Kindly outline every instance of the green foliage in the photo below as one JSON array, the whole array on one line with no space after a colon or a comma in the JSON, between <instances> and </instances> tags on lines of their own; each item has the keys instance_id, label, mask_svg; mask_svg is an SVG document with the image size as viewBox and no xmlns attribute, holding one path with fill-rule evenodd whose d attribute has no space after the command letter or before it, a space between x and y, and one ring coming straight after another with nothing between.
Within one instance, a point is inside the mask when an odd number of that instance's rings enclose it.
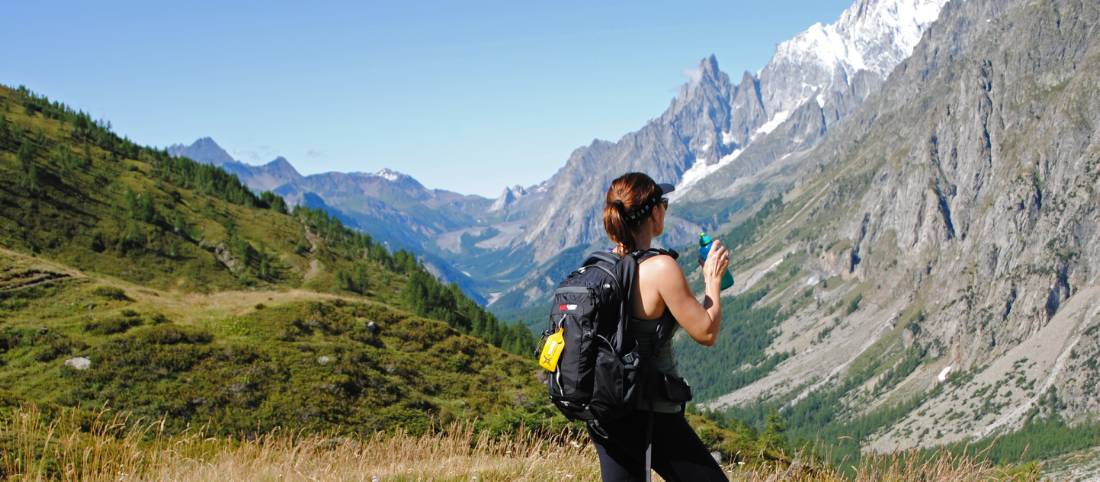
<instances>
[{"instance_id":1,"label":"green foliage","mask_svg":"<svg viewBox=\"0 0 1100 482\"><path fill-rule=\"evenodd\" d=\"M261 204L267 205L270 209L283 214L288 214L287 206L284 199L280 196L270 191L263 191L259 197Z\"/></svg>"},{"instance_id":2,"label":"green foliage","mask_svg":"<svg viewBox=\"0 0 1100 482\"><path fill-rule=\"evenodd\" d=\"M126 293L123 289L111 286L98 286L91 291L91 294L100 297L110 300L123 301L133 301Z\"/></svg>"},{"instance_id":3,"label":"green foliage","mask_svg":"<svg viewBox=\"0 0 1100 482\"><path fill-rule=\"evenodd\" d=\"M369 283L365 267L360 264L355 266L354 271L350 273L343 271L339 271L337 275L342 288L346 290L361 294L365 294L369 287Z\"/></svg>"},{"instance_id":4,"label":"green foliage","mask_svg":"<svg viewBox=\"0 0 1100 482\"><path fill-rule=\"evenodd\" d=\"M862 300L862 293L858 293L850 299L847 303L846 308L846 314L851 314L855 312L859 307Z\"/></svg>"},{"instance_id":5,"label":"green foliage","mask_svg":"<svg viewBox=\"0 0 1100 482\"><path fill-rule=\"evenodd\" d=\"M774 306L753 306L768 293L768 288L761 288L722 300L722 323L715 345L711 347L702 346L685 337L674 340L675 347L680 369L685 377L692 381L695 394L698 399L706 399L724 394L746 385L760 378L786 358L787 354L766 355L766 350L776 335L775 328L781 319L778 308Z\"/></svg>"},{"instance_id":6,"label":"green foliage","mask_svg":"<svg viewBox=\"0 0 1100 482\"><path fill-rule=\"evenodd\" d=\"M142 318L135 313L131 312L87 323L83 328L84 332L100 335L108 335L126 332L131 328L138 326L142 324Z\"/></svg>"},{"instance_id":7,"label":"green foliage","mask_svg":"<svg viewBox=\"0 0 1100 482\"><path fill-rule=\"evenodd\" d=\"M516 354L525 355L533 351L535 343L530 331L521 324L503 325L491 314L463 295L459 287L455 284L444 285L421 268L412 272L401 293L401 300L414 312L420 315L442 320L459 330L487 340L492 343Z\"/></svg>"},{"instance_id":8,"label":"green foliage","mask_svg":"<svg viewBox=\"0 0 1100 482\"><path fill-rule=\"evenodd\" d=\"M199 163L184 157L173 157L165 151L147 151L152 158L153 169L152 173L155 177L186 189L194 190L199 193L215 197L231 203L252 207L269 207L258 198L234 175L227 172L216 166Z\"/></svg>"},{"instance_id":9,"label":"green foliage","mask_svg":"<svg viewBox=\"0 0 1100 482\"><path fill-rule=\"evenodd\" d=\"M500 432L519 427L560 429L565 422L541 395L545 387L533 381L534 364L496 350L437 321L412 316L381 305L336 301L291 303L267 307L244 316L219 319L203 326L177 324L157 314L144 317L136 311L108 312L73 332L60 326L45 331L35 328L0 330L0 380L17 395L36 401L93 410L109 400L113 410L124 410L149 419L166 416L167 432L176 433L209 422L211 433L236 435L266 432L284 426L308 432L367 433L401 428L416 433L450 420L481 418L480 428ZM66 355L86 356L92 367L80 371L62 365L59 360ZM32 380L20 375L29 371L36 373ZM17 310L5 314L19 316L25 312Z\"/></svg>"},{"instance_id":10,"label":"green foliage","mask_svg":"<svg viewBox=\"0 0 1100 482\"><path fill-rule=\"evenodd\" d=\"M228 215L225 211L217 212L211 197L199 197L146 175L155 159L166 155L121 139L107 130L107 123L93 122L86 115L22 90L13 91L0 86L0 97L24 108L14 112L4 109L4 142L0 143L0 173L18 181L0 187L0 203L21 208L8 210L0 220L0 242L9 247L38 253L82 269L116 276L123 279L163 286L183 280L181 287L217 288L235 285L234 276L211 269L213 254L198 239L195 226L206 223L211 217Z\"/></svg>"},{"instance_id":11,"label":"green foliage","mask_svg":"<svg viewBox=\"0 0 1100 482\"><path fill-rule=\"evenodd\" d=\"M783 400L761 401L729 409L724 416L756 426L764 426L777 413L782 417L788 437L799 447L817 454L825 454L832 463L842 465L857 462L861 454L861 442L877 431L897 422L927 399L939 393L940 386L919 396L859 415L850 414L844 401L846 396L877 373L877 368L872 364L862 365L854 363L847 375L838 383L810 393L791 405L787 405ZM908 375L923 359L924 351L913 347L900 362L892 367L876 386L876 390L883 389Z\"/></svg>"},{"instance_id":12,"label":"green foliage","mask_svg":"<svg viewBox=\"0 0 1100 482\"><path fill-rule=\"evenodd\" d=\"M1091 447L1100 446L1100 422L1090 419L1073 426L1068 425L1061 417L1055 415L1048 418L1034 418L1028 421L1017 431L980 440L951 444L946 447L953 453L970 455L983 454L996 464L1005 464L1044 460L1059 455Z\"/></svg>"},{"instance_id":13,"label":"green foliage","mask_svg":"<svg viewBox=\"0 0 1100 482\"><path fill-rule=\"evenodd\" d=\"M759 446L762 451L785 451L789 450L785 433L786 431L786 425L777 410L772 410L767 416L764 429L761 433L759 439Z\"/></svg>"},{"instance_id":14,"label":"green foliage","mask_svg":"<svg viewBox=\"0 0 1100 482\"><path fill-rule=\"evenodd\" d=\"M922 364L927 353L925 349L915 344L907 349L901 361L896 364L887 371L878 381L875 386L874 391L876 394L883 393L892 388L905 379Z\"/></svg>"},{"instance_id":15,"label":"green foliage","mask_svg":"<svg viewBox=\"0 0 1100 482\"><path fill-rule=\"evenodd\" d=\"M758 462L762 460L779 461L789 461L790 457L783 443L777 443L783 438L781 434L770 443L765 443L764 438L750 427L737 421L724 418L716 412L710 411L701 412L692 405L688 405L685 415L702 442L709 448L720 453L724 462Z\"/></svg>"},{"instance_id":16,"label":"green foliage","mask_svg":"<svg viewBox=\"0 0 1100 482\"><path fill-rule=\"evenodd\" d=\"M336 257L353 260L364 258L378 263L386 269L405 274L416 267L415 257L405 252L399 252L393 255L382 245L373 240L369 235L347 228L341 221L322 210L300 206L296 206L292 214L311 232L321 238L324 250Z\"/></svg>"},{"instance_id":17,"label":"green foliage","mask_svg":"<svg viewBox=\"0 0 1100 482\"><path fill-rule=\"evenodd\" d=\"M39 190L38 170L34 163L34 151L32 143L28 142L23 142L18 151L16 157L18 165L17 178L17 185L35 195Z\"/></svg>"},{"instance_id":18,"label":"green foliage","mask_svg":"<svg viewBox=\"0 0 1100 482\"><path fill-rule=\"evenodd\" d=\"M762 207L750 217L719 238L732 250L740 246L745 246L755 240L761 229L772 216L782 211L783 207L782 196L777 196L764 203Z\"/></svg>"}]
</instances>

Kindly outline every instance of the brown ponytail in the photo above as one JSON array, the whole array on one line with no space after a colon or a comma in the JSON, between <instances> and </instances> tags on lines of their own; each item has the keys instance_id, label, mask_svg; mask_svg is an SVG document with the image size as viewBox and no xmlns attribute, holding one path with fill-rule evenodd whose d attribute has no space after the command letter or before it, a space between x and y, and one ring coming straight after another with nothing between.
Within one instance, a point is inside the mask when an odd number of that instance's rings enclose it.
<instances>
[{"instance_id":1,"label":"brown ponytail","mask_svg":"<svg viewBox=\"0 0 1100 482\"><path fill-rule=\"evenodd\" d=\"M623 245L628 252L636 249L636 232L654 204L653 199L660 197L660 187L645 173L632 172L623 175L613 180L607 192L603 214L604 226L609 238L615 243Z\"/></svg>"}]
</instances>

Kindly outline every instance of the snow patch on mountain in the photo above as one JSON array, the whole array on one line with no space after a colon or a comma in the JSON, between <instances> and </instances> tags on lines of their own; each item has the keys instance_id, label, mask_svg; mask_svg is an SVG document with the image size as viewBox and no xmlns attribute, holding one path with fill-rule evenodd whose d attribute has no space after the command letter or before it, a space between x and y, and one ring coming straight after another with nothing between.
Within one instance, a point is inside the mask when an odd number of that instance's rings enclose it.
<instances>
[{"instance_id":1,"label":"snow patch on mountain","mask_svg":"<svg viewBox=\"0 0 1100 482\"><path fill-rule=\"evenodd\" d=\"M842 32L838 32L836 23L825 26L820 23L815 23L808 29L794 38L779 45L776 55L792 57L798 55L813 58L830 67L848 67L855 71L867 69L862 52L849 43Z\"/></svg>"},{"instance_id":2,"label":"snow patch on mountain","mask_svg":"<svg viewBox=\"0 0 1100 482\"><path fill-rule=\"evenodd\" d=\"M384 168L376 173L375 175L384 179L391 182L395 182L406 176L399 172L386 168Z\"/></svg>"},{"instance_id":3,"label":"snow patch on mountain","mask_svg":"<svg viewBox=\"0 0 1100 482\"><path fill-rule=\"evenodd\" d=\"M736 137L732 131L727 130L721 133L721 141L723 145L728 145L732 144L736 142Z\"/></svg>"},{"instance_id":4,"label":"snow patch on mountain","mask_svg":"<svg viewBox=\"0 0 1100 482\"><path fill-rule=\"evenodd\" d=\"M783 112L776 113L770 120L759 127L753 134L752 140L761 135L765 135L771 132L780 125L787 120L790 114L790 111L781 111Z\"/></svg>"},{"instance_id":5,"label":"snow patch on mountain","mask_svg":"<svg viewBox=\"0 0 1100 482\"><path fill-rule=\"evenodd\" d=\"M926 27L936 19L946 0L857 0L834 22L827 25L816 23L801 33L777 46L774 56L760 74L769 111L792 110L820 91L838 87L857 72L865 69L884 79L902 60L910 56Z\"/></svg>"},{"instance_id":6,"label":"snow patch on mountain","mask_svg":"<svg viewBox=\"0 0 1100 482\"><path fill-rule=\"evenodd\" d=\"M742 149L737 149L732 152L724 156L715 163L708 165L703 158L697 158L693 165L686 171L682 175L673 192L667 196L670 200L674 200L684 193L686 190L703 178L734 161L741 153Z\"/></svg>"}]
</instances>

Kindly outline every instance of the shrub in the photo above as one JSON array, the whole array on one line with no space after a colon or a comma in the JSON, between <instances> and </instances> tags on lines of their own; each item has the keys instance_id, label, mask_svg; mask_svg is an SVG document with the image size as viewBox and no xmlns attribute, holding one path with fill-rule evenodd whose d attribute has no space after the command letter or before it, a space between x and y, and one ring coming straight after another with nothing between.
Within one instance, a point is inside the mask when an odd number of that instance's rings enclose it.
<instances>
[{"instance_id":1,"label":"shrub","mask_svg":"<svg viewBox=\"0 0 1100 482\"><path fill-rule=\"evenodd\" d=\"M862 300L862 293L859 293L849 301L846 308L847 314L851 314L856 311L859 307Z\"/></svg>"},{"instance_id":2,"label":"shrub","mask_svg":"<svg viewBox=\"0 0 1100 482\"><path fill-rule=\"evenodd\" d=\"M43 347L36 352L34 356L35 360L41 362L48 362L56 359L62 356L67 355L86 348L85 344L62 335L54 333L50 333L40 337L36 342L42 342Z\"/></svg>"},{"instance_id":3,"label":"shrub","mask_svg":"<svg viewBox=\"0 0 1100 482\"><path fill-rule=\"evenodd\" d=\"M160 345L170 345L183 343L192 344L203 344L208 343L213 340L213 335L206 331L195 327L184 326L172 324L162 324L153 326L134 334L137 341Z\"/></svg>"},{"instance_id":4,"label":"shrub","mask_svg":"<svg viewBox=\"0 0 1100 482\"><path fill-rule=\"evenodd\" d=\"M134 301L125 292L125 291L119 288L110 286L99 286L92 290L92 294L107 299L121 301Z\"/></svg>"},{"instance_id":5,"label":"shrub","mask_svg":"<svg viewBox=\"0 0 1100 482\"><path fill-rule=\"evenodd\" d=\"M136 315L138 314L131 311L132 315L125 313L120 316L90 322L83 327L84 332L100 335L108 335L126 332L131 328L142 324L142 319Z\"/></svg>"}]
</instances>

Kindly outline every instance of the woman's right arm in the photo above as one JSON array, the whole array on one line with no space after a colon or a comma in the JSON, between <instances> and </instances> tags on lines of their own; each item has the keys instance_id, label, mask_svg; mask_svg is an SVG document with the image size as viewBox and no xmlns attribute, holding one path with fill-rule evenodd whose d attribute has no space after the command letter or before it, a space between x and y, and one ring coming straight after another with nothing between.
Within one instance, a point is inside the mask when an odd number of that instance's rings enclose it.
<instances>
[{"instance_id":1,"label":"woman's right arm","mask_svg":"<svg viewBox=\"0 0 1100 482\"><path fill-rule=\"evenodd\" d=\"M658 290L666 305L684 330L697 342L706 346L713 346L719 332L721 317L720 288L721 278L729 263L728 250L716 240L702 268L705 285L705 298L701 305L691 292L683 272L677 263L669 257L659 264Z\"/></svg>"}]
</instances>

